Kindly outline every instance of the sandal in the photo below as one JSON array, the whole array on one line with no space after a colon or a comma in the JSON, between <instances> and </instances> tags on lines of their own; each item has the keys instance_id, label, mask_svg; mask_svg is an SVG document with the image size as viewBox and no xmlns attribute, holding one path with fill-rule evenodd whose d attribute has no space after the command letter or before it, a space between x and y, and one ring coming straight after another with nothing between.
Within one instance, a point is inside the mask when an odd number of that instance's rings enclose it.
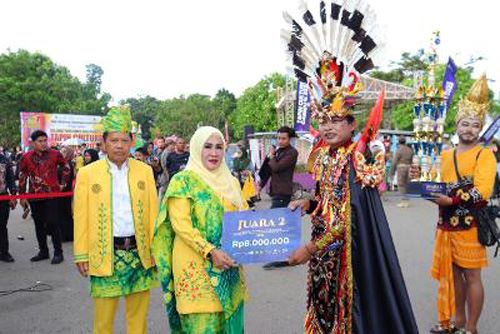
<instances>
[{"instance_id":1,"label":"sandal","mask_svg":"<svg viewBox=\"0 0 500 334\"><path fill-rule=\"evenodd\" d=\"M439 323L438 323L430 329L430 333L435 334L447 334L456 333L457 328L455 327L454 323L449 323L451 324L446 325Z\"/></svg>"},{"instance_id":2,"label":"sandal","mask_svg":"<svg viewBox=\"0 0 500 334\"><path fill-rule=\"evenodd\" d=\"M457 330L453 333L455 334L478 334L477 330L475 333L474 333L471 331L469 331L464 328L459 328L461 329L455 329Z\"/></svg>"}]
</instances>

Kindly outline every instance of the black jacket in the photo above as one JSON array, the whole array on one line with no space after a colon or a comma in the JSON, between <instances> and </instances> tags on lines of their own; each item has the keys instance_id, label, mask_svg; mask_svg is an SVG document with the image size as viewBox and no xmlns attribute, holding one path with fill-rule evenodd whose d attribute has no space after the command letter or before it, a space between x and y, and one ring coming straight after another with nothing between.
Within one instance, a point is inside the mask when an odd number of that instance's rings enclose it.
<instances>
[{"instance_id":1,"label":"black jacket","mask_svg":"<svg viewBox=\"0 0 500 334\"><path fill-rule=\"evenodd\" d=\"M11 162L4 154L0 154L0 194L4 194L8 193L13 194L17 194L17 188L15 182L15 178Z\"/></svg>"}]
</instances>

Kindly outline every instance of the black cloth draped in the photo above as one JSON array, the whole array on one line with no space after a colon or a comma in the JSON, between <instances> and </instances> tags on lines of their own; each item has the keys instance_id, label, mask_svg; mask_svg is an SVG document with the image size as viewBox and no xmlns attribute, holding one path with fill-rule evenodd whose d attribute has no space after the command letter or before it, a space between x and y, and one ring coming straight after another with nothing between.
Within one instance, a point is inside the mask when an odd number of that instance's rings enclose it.
<instances>
[{"instance_id":1,"label":"black cloth draped","mask_svg":"<svg viewBox=\"0 0 500 334\"><path fill-rule=\"evenodd\" d=\"M418 330L391 234L379 194L375 188L361 188L361 185L355 182L355 172L351 166L350 175L352 230L352 261L354 282L353 311L353 333L358 334L407 334L418 333Z\"/></svg>"}]
</instances>

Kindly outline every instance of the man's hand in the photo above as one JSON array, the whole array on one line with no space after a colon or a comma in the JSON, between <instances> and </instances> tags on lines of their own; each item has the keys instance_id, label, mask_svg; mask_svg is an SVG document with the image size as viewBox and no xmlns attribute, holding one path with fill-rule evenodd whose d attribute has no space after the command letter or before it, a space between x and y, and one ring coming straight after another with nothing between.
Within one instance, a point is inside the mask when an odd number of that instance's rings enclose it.
<instances>
[{"instance_id":1,"label":"man's hand","mask_svg":"<svg viewBox=\"0 0 500 334\"><path fill-rule=\"evenodd\" d=\"M269 157L270 159L274 158L276 153L276 149L274 145L271 145L269 153Z\"/></svg>"},{"instance_id":2,"label":"man's hand","mask_svg":"<svg viewBox=\"0 0 500 334\"><path fill-rule=\"evenodd\" d=\"M288 208L294 211L298 208L302 209L301 210L301 214L303 215L309 210L310 206L310 200L306 199L299 199L301 200L296 200L289 203Z\"/></svg>"},{"instance_id":3,"label":"man's hand","mask_svg":"<svg viewBox=\"0 0 500 334\"><path fill-rule=\"evenodd\" d=\"M86 262L82 262L76 263L77 268L81 276L86 277L88 277L89 269L89 263L87 260Z\"/></svg>"},{"instance_id":4,"label":"man's hand","mask_svg":"<svg viewBox=\"0 0 500 334\"><path fill-rule=\"evenodd\" d=\"M215 267L221 270L226 270L232 267L236 267L237 265L235 261L228 255L224 252L218 249L213 249L210 253L212 262Z\"/></svg>"},{"instance_id":5,"label":"man's hand","mask_svg":"<svg viewBox=\"0 0 500 334\"><path fill-rule=\"evenodd\" d=\"M435 194L436 197L429 199L433 202L441 206L445 207L453 205L453 200L451 197L441 194Z\"/></svg>"},{"instance_id":6,"label":"man's hand","mask_svg":"<svg viewBox=\"0 0 500 334\"><path fill-rule=\"evenodd\" d=\"M28 206L28 201L25 199L21 199L20 201L20 205L22 206L25 211Z\"/></svg>"},{"instance_id":7,"label":"man's hand","mask_svg":"<svg viewBox=\"0 0 500 334\"><path fill-rule=\"evenodd\" d=\"M292 266L304 264L308 262L312 256L316 251L316 246L311 242L309 242L309 243L300 247L294 251L288 259L289 264Z\"/></svg>"},{"instance_id":8,"label":"man's hand","mask_svg":"<svg viewBox=\"0 0 500 334\"><path fill-rule=\"evenodd\" d=\"M17 199L13 199L9 201L9 205L12 211L13 210L14 210L17 205Z\"/></svg>"}]
</instances>

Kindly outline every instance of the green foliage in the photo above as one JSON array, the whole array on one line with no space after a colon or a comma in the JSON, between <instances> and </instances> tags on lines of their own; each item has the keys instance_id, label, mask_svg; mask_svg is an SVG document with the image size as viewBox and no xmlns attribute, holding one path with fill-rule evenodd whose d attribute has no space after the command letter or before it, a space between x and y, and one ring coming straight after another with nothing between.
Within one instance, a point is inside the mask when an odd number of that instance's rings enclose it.
<instances>
[{"instance_id":1,"label":"green foliage","mask_svg":"<svg viewBox=\"0 0 500 334\"><path fill-rule=\"evenodd\" d=\"M216 109L223 114L226 119L229 118L232 113L236 110L237 100L234 94L230 92L226 89L222 87L216 94L212 101Z\"/></svg>"},{"instance_id":2,"label":"green foliage","mask_svg":"<svg viewBox=\"0 0 500 334\"><path fill-rule=\"evenodd\" d=\"M48 57L39 53L33 53L23 50L15 52L10 52L0 55L0 132L2 136L2 144L7 147L20 144L20 121L19 112L26 111L56 113L102 114L110 98L109 94L102 94L96 85L100 80L103 72L96 64L90 67L93 74L94 82L83 83L71 74L67 68L56 64Z\"/></svg>"},{"instance_id":3,"label":"green foliage","mask_svg":"<svg viewBox=\"0 0 500 334\"><path fill-rule=\"evenodd\" d=\"M220 108L220 100L216 104L209 96L200 94L193 94L186 98L183 96L176 98L163 101L160 103L156 119L156 125L161 131L162 135L171 135L173 134L189 138L199 126L208 125L223 129L225 117L224 109Z\"/></svg>"},{"instance_id":4,"label":"green foliage","mask_svg":"<svg viewBox=\"0 0 500 334\"><path fill-rule=\"evenodd\" d=\"M130 98L120 101L121 104L129 104L131 109L132 119L138 123L141 127L142 131L142 137L147 140L151 139L154 135L151 130L157 115L161 102L155 98L148 95L148 96L137 98Z\"/></svg>"},{"instance_id":5,"label":"green foliage","mask_svg":"<svg viewBox=\"0 0 500 334\"><path fill-rule=\"evenodd\" d=\"M272 131L276 130L277 124L276 110L275 106L276 102L276 87L284 87L285 83L285 77L278 73L274 73L261 80L254 86L246 89L242 95L238 99L236 109L230 118L230 123L233 130L235 139L243 136L244 125L252 125L255 131Z\"/></svg>"}]
</instances>

